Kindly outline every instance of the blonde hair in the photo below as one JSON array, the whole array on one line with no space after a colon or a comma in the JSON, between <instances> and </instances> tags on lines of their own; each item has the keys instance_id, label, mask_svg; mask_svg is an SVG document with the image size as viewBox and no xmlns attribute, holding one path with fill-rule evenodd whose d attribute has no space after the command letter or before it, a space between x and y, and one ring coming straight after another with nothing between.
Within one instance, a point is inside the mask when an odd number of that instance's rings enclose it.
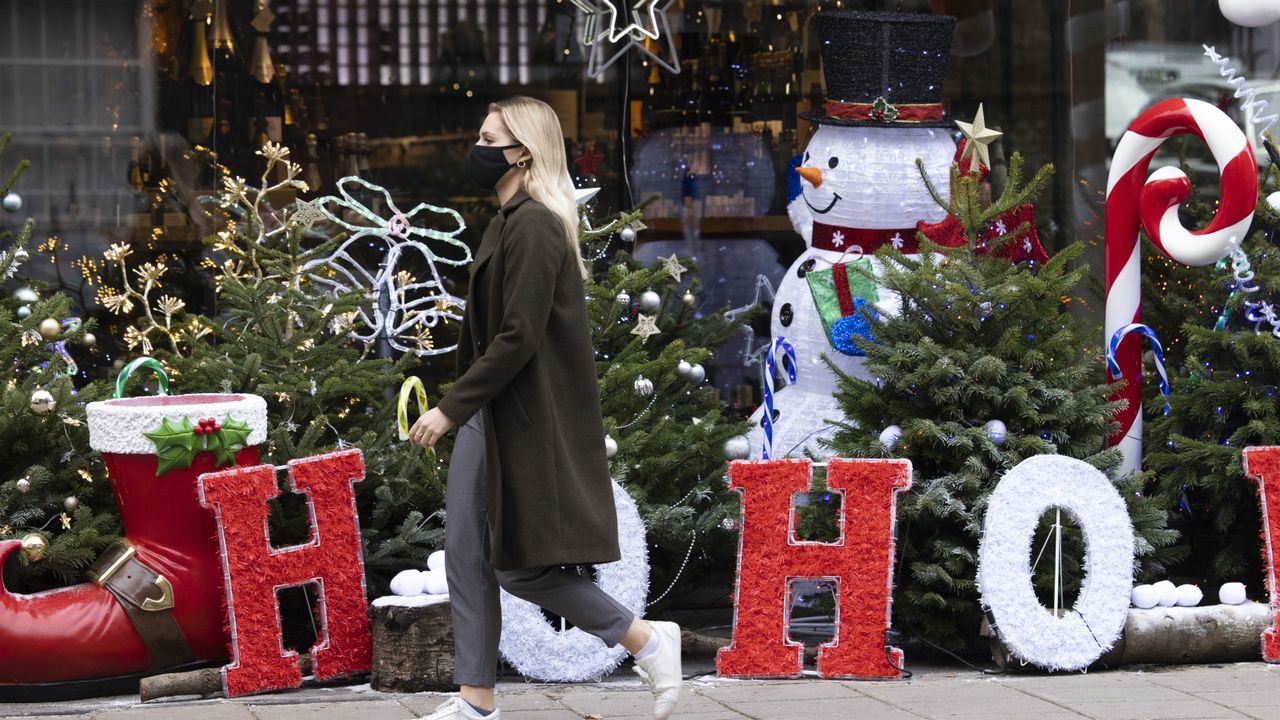
<instances>
[{"instance_id":1,"label":"blonde hair","mask_svg":"<svg viewBox=\"0 0 1280 720\"><path fill-rule=\"evenodd\" d=\"M535 98L517 95L490 104L488 112L498 112L511 136L528 150L532 157L523 178L522 189L549 209L558 219L579 266L583 279L590 276L580 254L578 210L573 184L568 170L563 133L558 117L548 104Z\"/></svg>"}]
</instances>

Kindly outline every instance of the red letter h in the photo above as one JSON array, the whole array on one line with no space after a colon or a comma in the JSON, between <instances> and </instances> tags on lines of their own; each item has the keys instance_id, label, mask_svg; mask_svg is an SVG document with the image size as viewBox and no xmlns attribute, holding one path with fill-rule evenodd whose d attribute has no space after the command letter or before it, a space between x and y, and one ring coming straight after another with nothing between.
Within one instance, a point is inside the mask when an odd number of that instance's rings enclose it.
<instances>
[{"instance_id":1,"label":"red letter h","mask_svg":"<svg viewBox=\"0 0 1280 720\"><path fill-rule=\"evenodd\" d=\"M234 696L299 686L302 680L295 653L282 651L282 632L276 593L280 588L319 581L320 636L311 650L315 677L325 679L368 670L371 665L371 643L366 604L360 538L352 484L363 479L364 467L360 450L349 450L289 462L289 473L292 490L307 494L312 523L312 539L304 545L277 549L270 545L267 502L278 494L275 467L264 465L201 475L201 503L216 515L226 579L226 604L232 640L232 661L223 671L228 696Z\"/></svg>"},{"instance_id":2,"label":"red letter h","mask_svg":"<svg viewBox=\"0 0 1280 720\"><path fill-rule=\"evenodd\" d=\"M732 462L729 472L729 488L742 491L742 515L733 644L720 650L716 661L719 675L797 677L803 668L803 645L787 639L791 582L797 578L833 579L837 585L836 638L819 649L818 670L823 677L900 677L903 657L900 649L887 647L894 554L895 495L910 486L910 462L903 460L832 460L828 466L827 488L843 494L840 523L841 537L834 543L797 541L794 536L793 495L810 490L810 461Z\"/></svg>"}]
</instances>

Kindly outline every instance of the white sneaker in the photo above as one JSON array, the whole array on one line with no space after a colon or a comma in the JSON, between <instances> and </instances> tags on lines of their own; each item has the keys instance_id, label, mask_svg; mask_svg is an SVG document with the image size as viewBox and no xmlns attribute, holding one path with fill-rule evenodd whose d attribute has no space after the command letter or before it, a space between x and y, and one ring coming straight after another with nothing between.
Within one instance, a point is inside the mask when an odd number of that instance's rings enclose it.
<instances>
[{"instance_id":1,"label":"white sneaker","mask_svg":"<svg viewBox=\"0 0 1280 720\"><path fill-rule=\"evenodd\" d=\"M480 715L466 702L459 697L454 696L439 706L431 715L425 716L424 720L500 720L500 709L496 708L490 715Z\"/></svg>"},{"instance_id":2,"label":"white sneaker","mask_svg":"<svg viewBox=\"0 0 1280 720\"><path fill-rule=\"evenodd\" d=\"M665 720L673 714L680 700L682 684L681 630L675 622L649 622L653 630L658 635L659 645L655 652L643 660L635 660L634 670L650 685L655 697L654 716L656 720Z\"/></svg>"}]
</instances>

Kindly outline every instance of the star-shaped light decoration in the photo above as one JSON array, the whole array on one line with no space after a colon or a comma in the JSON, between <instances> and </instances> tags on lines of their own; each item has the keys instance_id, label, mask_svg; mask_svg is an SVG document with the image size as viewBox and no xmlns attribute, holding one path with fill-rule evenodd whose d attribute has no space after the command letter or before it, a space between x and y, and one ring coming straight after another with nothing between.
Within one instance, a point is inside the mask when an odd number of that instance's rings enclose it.
<instances>
[{"instance_id":1,"label":"star-shaped light decoration","mask_svg":"<svg viewBox=\"0 0 1280 720\"><path fill-rule=\"evenodd\" d=\"M682 274L688 270L680 263L677 256L674 252L670 257L659 257L665 269L673 278L676 282L680 282Z\"/></svg>"},{"instance_id":2,"label":"star-shaped light decoration","mask_svg":"<svg viewBox=\"0 0 1280 720\"><path fill-rule=\"evenodd\" d=\"M588 60L587 75L597 79L633 46L657 64L673 74L680 74L680 66L667 13L676 0L570 0L585 16L581 39L583 46L587 48ZM666 57L657 55L646 47L646 40L660 42L664 35L666 39ZM618 7L623 1L632 3L620 12Z\"/></svg>"},{"instance_id":3,"label":"star-shaped light decoration","mask_svg":"<svg viewBox=\"0 0 1280 720\"><path fill-rule=\"evenodd\" d=\"M296 208L290 216L290 221L300 225L308 230L312 229L316 222L326 219L324 215L317 206L316 202L311 200L298 200L296 203Z\"/></svg>"},{"instance_id":4,"label":"star-shaped light decoration","mask_svg":"<svg viewBox=\"0 0 1280 720\"><path fill-rule=\"evenodd\" d=\"M630 334L640 336L642 340L647 341L648 337L653 335L660 334L660 331L656 325L656 316L652 316L641 313L637 317L637 323L636 327L632 329Z\"/></svg>"},{"instance_id":5,"label":"star-shaped light decoration","mask_svg":"<svg viewBox=\"0 0 1280 720\"><path fill-rule=\"evenodd\" d=\"M990 166L989 145L1003 134L997 131L986 128L983 107L981 103L972 123L967 123L960 121L955 121L967 141L965 151L958 162L963 162L968 156L976 157L979 163ZM979 169L974 165L971 170L976 174Z\"/></svg>"}]
</instances>

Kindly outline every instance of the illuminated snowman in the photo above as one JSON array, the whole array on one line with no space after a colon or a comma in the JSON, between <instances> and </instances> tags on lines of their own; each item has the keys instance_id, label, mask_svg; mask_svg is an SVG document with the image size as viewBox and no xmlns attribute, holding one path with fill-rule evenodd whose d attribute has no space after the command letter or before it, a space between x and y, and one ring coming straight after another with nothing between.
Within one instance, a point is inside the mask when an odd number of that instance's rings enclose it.
<instances>
[{"instance_id":1,"label":"illuminated snowman","mask_svg":"<svg viewBox=\"0 0 1280 720\"><path fill-rule=\"evenodd\" d=\"M771 336L785 338L794 348L797 360L796 382L775 390L772 457L832 454L817 441L834 435L833 423L844 417L835 398L837 377L821 359L824 354L846 374L872 379L850 335L866 332L860 307L866 303L882 314L897 314L901 301L862 272L880 273L879 263L870 255L887 243L909 253L916 248L917 223L940 223L947 215L927 191L915 163L918 157L935 184L945 188L956 148L939 105L955 18L928 15L823 11L816 18L829 96L824 107L803 117L820 125L805 149L799 169L800 191L787 207L794 226L806 241L807 250L790 266L777 288L771 318ZM751 457L761 458L765 439L760 423L764 405L752 416Z\"/></svg>"}]
</instances>

